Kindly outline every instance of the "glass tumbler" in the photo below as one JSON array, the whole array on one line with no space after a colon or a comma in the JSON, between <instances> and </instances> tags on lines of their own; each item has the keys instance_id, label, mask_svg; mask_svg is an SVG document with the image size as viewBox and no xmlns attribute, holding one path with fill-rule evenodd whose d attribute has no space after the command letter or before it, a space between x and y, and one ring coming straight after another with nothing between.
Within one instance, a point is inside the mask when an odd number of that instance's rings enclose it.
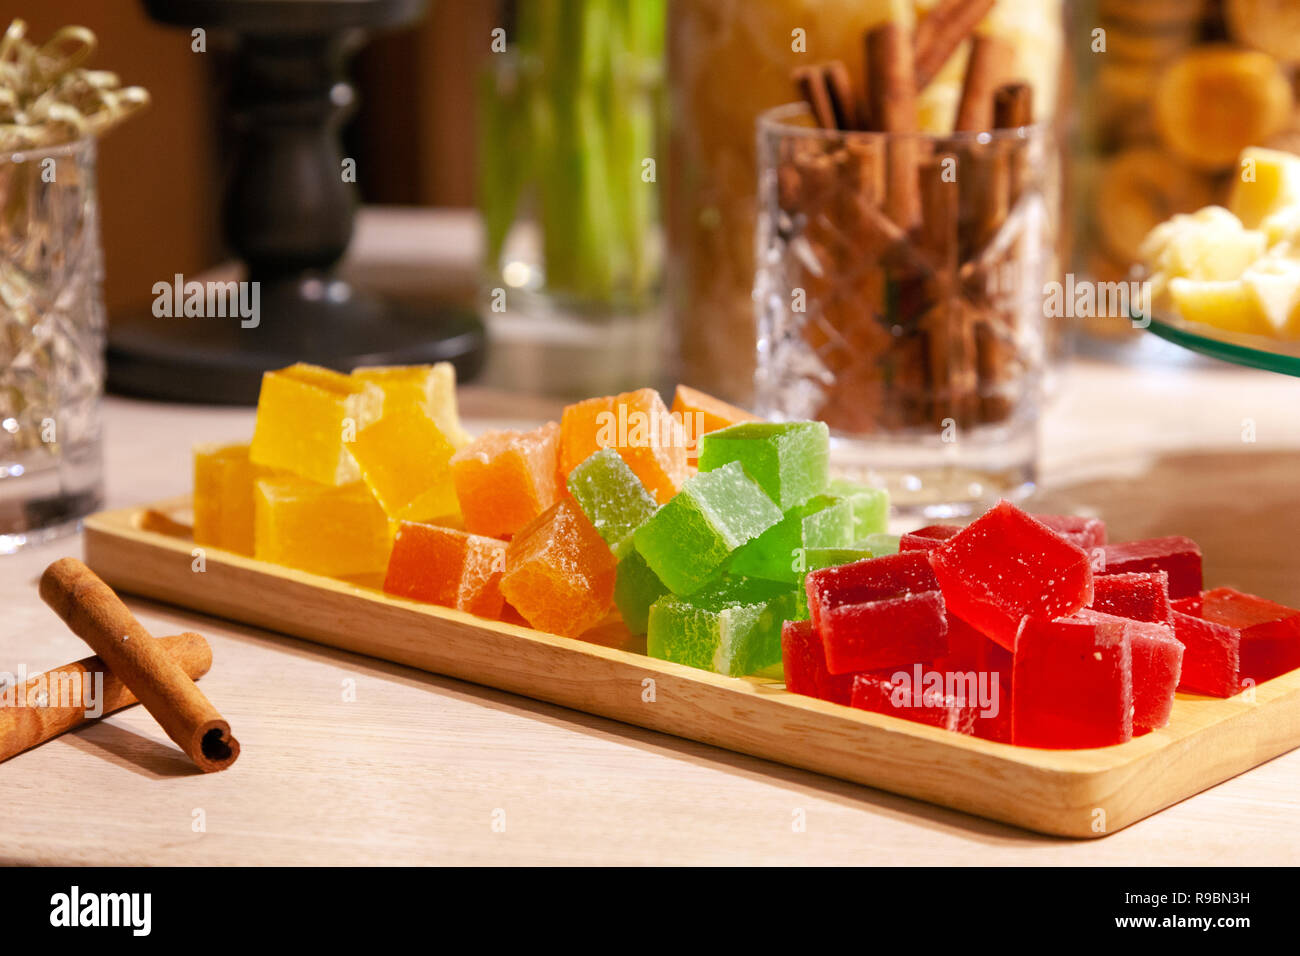
<instances>
[{"instance_id":1,"label":"glass tumbler","mask_svg":"<svg viewBox=\"0 0 1300 956\"><path fill-rule=\"evenodd\" d=\"M1048 281L1057 277L1056 237L1059 229L1059 172L1052 132L1041 125L958 134L846 132L815 128L803 103L767 110L758 121L759 212L755 298L758 325L756 411L776 419L821 419L831 427L834 467L842 474L887 487L901 512L940 519L974 512L998 497L1017 497L1032 489L1036 478L1037 432L1048 338L1044 304Z\"/></svg>"},{"instance_id":2,"label":"glass tumbler","mask_svg":"<svg viewBox=\"0 0 1300 956\"><path fill-rule=\"evenodd\" d=\"M93 139L63 145L0 154L0 554L74 530L78 520L96 508L101 500L102 468L100 405L103 385L104 313Z\"/></svg>"}]
</instances>

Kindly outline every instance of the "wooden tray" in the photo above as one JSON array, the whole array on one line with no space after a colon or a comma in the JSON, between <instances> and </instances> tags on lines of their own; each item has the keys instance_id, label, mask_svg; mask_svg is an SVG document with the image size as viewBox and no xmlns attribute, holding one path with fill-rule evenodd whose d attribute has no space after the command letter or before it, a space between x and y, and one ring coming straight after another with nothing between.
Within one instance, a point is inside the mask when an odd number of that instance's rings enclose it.
<instances>
[{"instance_id":1,"label":"wooden tray","mask_svg":"<svg viewBox=\"0 0 1300 956\"><path fill-rule=\"evenodd\" d=\"M1224 701L1179 694L1170 726L1120 746L1083 751L1052 751L1013 747L788 693L778 680L730 678L646 657L622 627L600 629L594 644L385 595L375 590L207 548L205 573L192 571L192 541L175 532L150 531L144 514L185 506L179 501L153 506L99 513L85 520L85 561L113 587L191 609L829 775L1050 834L1088 838L1106 835L1300 745L1300 670L1258 686L1253 704L1242 696Z\"/></svg>"}]
</instances>

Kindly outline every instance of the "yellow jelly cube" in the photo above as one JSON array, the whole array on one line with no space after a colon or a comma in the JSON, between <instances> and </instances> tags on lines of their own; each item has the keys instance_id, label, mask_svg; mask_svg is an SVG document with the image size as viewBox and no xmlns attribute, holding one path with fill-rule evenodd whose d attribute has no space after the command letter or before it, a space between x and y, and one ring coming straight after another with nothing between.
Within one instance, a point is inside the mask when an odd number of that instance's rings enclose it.
<instances>
[{"instance_id":1,"label":"yellow jelly cube","mask_svg":"<svg viewBox=\"0 0 1300 956\"><path fill-rule=\"evenodd\" d=\"M256 480L267 475L267 470L250 462L248 444L201 444L194 447L193 535L195 544L220 548L251 556L254 549L254 485Z\"/></svg>"},{"instance_id":2,"label":"yellow jelly cube","mask_svg":"<svg viewBox=\"0 0 1300 956\"><path fill-rule=\"evenodd\" d=\"M382 573L386 568L395 528L366 487L360 483L338 487L319 484L292 476L259 479L256 483L255 506L255 558L327 576L361 576Z\"/></svg>"},{"instance_id":3,"label":"yellow jelly cube","mask_svg":"<svg viewBox=\"0 0 1300 956\"><path fill-rule=\"evenodd\" d=\"M456 451L424 409L415 403L399 403L357 434L348 447L360 470L362 479L388 516L396 520L427 520L460 513L451 473L450 459Z\"/></svg>"},{"instance_id":4,"label":"yellow jelly cube","mask_svg":"<svg viewBox=\"0 0 1300 956\"><path fill-rule=\"evenodd\" d=\"M471 442L471 436L461 427L457 402L455 368L450 362L428 365L359 367L351 373L354 378L377 385L384 391L384 414L390 412L399 403L419 404L433 420L444 436L458 450Z\"/></svg>"},{"instance_id":5,"label":"yellow jelly cube","mask_svg":"<svg viewBox=\"0 0 1300 956\"><path fill-rule=\"evenodd\" d=\"M383 393L377 386L328 369L301 363L263 375L254 434L250 448L250 459L255 464L285 471L327 485L344 485L357 481L361 476L345 444L360 430L379 417L383 402Z\"/></svg>"}]
</instances>

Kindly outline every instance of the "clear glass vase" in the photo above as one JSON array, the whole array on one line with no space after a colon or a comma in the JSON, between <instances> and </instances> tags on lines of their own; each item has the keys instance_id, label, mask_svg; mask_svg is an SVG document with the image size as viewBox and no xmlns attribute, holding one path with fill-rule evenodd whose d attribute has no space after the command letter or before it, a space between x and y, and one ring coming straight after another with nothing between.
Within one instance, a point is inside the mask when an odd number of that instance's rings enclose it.
<instances>
[{"instance_id":1,"label":"clear glass vase","mask_svg":"<svg viewBox=\"0 0 1300 956\"><path fill-rule=\"evenodd\" d=\"M842 472L888 487L899 510L937 518L972 513L999 497L1016 497L1032 488L1036 474L1037 433L1050 328L1044 305L1045 283L1056 277L1059 177L1055 139L1045 125L949 134L826 131L812 126L803 103L767 111L758 122L759 182L756 411L776 419L820 419L832 428L834 462ZM912 176L892 176L907 156Z\"/></svg>"},{"instance_id":2,"label":"clear glass vase","mask_svg":"<svg viewBox=\"0 0 1300 956\"><path fill-rule=\"evenodd\" d=\"M78 520L99 506L102 497L101 402L104 373L104 311L96 183L96 151L94 140L0 155L0 554L74 530Z\"/></svg>"}]
</instances>

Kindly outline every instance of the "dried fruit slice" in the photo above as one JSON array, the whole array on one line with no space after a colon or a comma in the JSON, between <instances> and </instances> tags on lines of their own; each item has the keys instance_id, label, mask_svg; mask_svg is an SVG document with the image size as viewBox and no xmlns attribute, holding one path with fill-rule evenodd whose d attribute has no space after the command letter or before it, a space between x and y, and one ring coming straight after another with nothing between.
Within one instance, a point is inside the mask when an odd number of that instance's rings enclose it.
<instances>
[{"instance_id":1,"label":"dried fruit slice","mask_svg":"<svg viewBox=\"0 0 1300 956\"><path fill-rule=\"evenodd\" d=\"M1300 57L1300 6L1292 0L1226 0L1224 16L1232 37L1242 43L1265 53L1284 63L1296 62Z\"/></svg>"},{"instance_id":2,"label":"dried fruit slice","mask_svg":"<svg viewBox=\"0 0 1300 956\"><path fill-rule=\"evenodd\" d=\"M1096 209L1097 227L1103 242L1113 255L1126 264L1141 260L1144 238L1156 227L1177 213L1189 213L1210 203L1214 197L1205 176L1188 168L1165 152L1155 148L1143 147L1125 151L1113 158L1099 173Z\"/></svg>"},{"instance_id":3,"label":"dried fruit slice","mask_svg":"<svg viewBox=\"0 0 1300 956\"><path fill-rule=\"evenodd\" d=\"M1242 150L1279 132L1288 123L1293 105L1292 88L1275 60L1267 54L1216 45L1195 48L1165 70L1156 89L1154 107L1157 126L1165 145L1188 164L1207 171L1228 169Z\"/></svg>"}]
</instances>

